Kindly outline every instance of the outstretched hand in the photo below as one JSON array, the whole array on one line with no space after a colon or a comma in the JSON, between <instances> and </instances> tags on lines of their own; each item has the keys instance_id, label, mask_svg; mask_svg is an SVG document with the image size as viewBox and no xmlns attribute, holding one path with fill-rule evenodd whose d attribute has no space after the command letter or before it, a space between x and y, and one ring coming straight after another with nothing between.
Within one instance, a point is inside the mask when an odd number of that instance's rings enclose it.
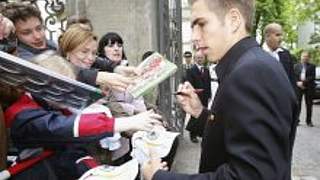
<instances>
[{"instance_id":1,"label":"outstretched hand","mask_svg":"<svg viewBox=\"0 0 320 180\"><path fill-rule=\"evenodd\" d=\"M133 66L117 66L114 70L114 72L125 76L127 77L134 76L140 76L142 72L141 69L138 68Z\"/></svg>"},{"instance_id":2,"label":"outstretched hand","mask_svg":"<svg viewBox=\"0 0 320 180\"><path fill-rule=\"evenodd\" d=\"M162 126L161 119L162 117L158 114L154 113L151 109L150 111L143 112L136 115L127 117L117 118L115 122L115 131L119 132L128 131L136 131L140 130L145 131L151 131L153 130L155 126Z\"/></svg>"},{"instance_id":3,"label":"outstretched hand","mask_svg":"<svg viewBox=\"0 0 320 180\"><path fill-rule=\"evenodd\" d=\"M129 117L131 120L134 126L134 130L138 130L151 131L154 129L154 126L162 126L162 124L161 120L162 116L158 114L154 113L154 111L152 110L148 110L150 111L143 112L133 116Z\"/></svg>"},{"instance_id":4,"label":"outstretched hand","mask_svg":"<svg viewBox=\"0 0 320 180\"><path fill-rule=\"evenodd\" d=\"M128 86L134 83L134 78L132 77L126 77L122 75L115 73L103 72L99 72L97 76L96 84L100 85L102 88L108 88L112 90L123 92L128 88ZM105 89L101 89L103 90Z\"/></svg>"}]
</instances>

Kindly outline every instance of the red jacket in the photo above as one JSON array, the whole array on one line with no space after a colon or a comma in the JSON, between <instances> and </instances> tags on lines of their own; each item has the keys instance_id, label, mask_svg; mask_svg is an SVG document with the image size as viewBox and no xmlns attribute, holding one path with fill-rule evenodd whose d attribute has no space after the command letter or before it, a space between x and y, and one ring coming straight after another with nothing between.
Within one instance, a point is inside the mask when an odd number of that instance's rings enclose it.
<instances>
[{"instance_id":1,"label":"red jacket","mask_svg":"<svg viewBox=\"0 0 320 180\"><path fill-rule=\"evenodd\" d=\"M114 118L108 117L103 113L72 114L66 115L63 111L51 110L45 107L41 107L30 95L22 95L15 103L6 109L5 114L5 123L8 128L11 128L11 138L17 147L28 147L28 148L52 146L63 146L72 143L82 143L100 140L102 138L113 135L114 125Z\"/></svg>"}]
</instances>

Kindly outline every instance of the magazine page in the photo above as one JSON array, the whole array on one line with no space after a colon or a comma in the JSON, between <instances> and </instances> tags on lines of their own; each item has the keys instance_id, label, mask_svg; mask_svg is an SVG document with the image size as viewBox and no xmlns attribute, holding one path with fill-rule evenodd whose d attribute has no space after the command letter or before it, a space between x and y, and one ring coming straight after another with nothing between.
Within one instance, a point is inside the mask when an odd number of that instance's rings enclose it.
<instances>
[{"instance_id":1,"label":"magazine page","mask_svg":"<svg viewBox=\"0 0 320 180\"><path fill-rule=\"evenodd\" d=\"M142 74L135 80L135 84L129 87L128 90L131 95L135 98L136 98L142 95L146 92L151 88L154 87L176 72L177 68L177 66L173 63L167 60L161 55L159 53L155 52L150 56L143 61L138 67L142 70Z\"/></svg>"}]
</instances>

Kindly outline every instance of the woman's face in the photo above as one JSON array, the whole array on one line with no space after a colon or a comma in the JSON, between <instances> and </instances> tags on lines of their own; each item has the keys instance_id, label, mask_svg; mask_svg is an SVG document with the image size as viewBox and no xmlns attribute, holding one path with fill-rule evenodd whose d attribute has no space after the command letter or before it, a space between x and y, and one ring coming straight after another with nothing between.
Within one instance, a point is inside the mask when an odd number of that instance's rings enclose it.
<instances>
[{"instance_id":1,"label":"woman's face","mask_svg":"<svg viewBox=\"0 0 320 180\"><path fill-rule=\"evenodd\" d=\"M81 45L80 45L73 50L71 52L67 53L68 60L73 64L79 67L88 69L89 68L90 68L95 61L96 57L97 49L97 41L93 39L89 39L84 43Z\"/></svg>"},{"instance_id":2,"label":"woman's face","mask_svg":"<svg viewBox=\"0 0 320 180\"><path fill-rule=\"evenodd\" d=\"M107 44L104 48L105 56L111 60L115 62L120 62L122 60L123 54L123 46L122 44L117 42L116 42L112 44L109 40L108 46Z\"/></svg>"}]
</instances>

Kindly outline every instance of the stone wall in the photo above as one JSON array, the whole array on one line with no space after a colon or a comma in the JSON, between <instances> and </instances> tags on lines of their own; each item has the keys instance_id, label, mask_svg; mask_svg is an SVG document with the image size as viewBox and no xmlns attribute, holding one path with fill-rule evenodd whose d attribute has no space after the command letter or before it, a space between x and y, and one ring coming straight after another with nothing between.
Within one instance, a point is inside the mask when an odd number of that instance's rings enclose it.
<instances>
[{"instance_id":1,"label":"stone wall","mask_svg":"<svg viewBox=\"0 0 320 180\"><path fill-rule=\"evenodd\" d=\"M125 51L130 64L136 65L141 59L144 52L150 50L158 50L157 35L157 8L156 6L157 0L68 0L68 15L79 13L81 15L86 15L93 23L94 30L99 37L103 36L106 32L116 32L120 34L124 40Z\"/></svg>"}]
</instances>

